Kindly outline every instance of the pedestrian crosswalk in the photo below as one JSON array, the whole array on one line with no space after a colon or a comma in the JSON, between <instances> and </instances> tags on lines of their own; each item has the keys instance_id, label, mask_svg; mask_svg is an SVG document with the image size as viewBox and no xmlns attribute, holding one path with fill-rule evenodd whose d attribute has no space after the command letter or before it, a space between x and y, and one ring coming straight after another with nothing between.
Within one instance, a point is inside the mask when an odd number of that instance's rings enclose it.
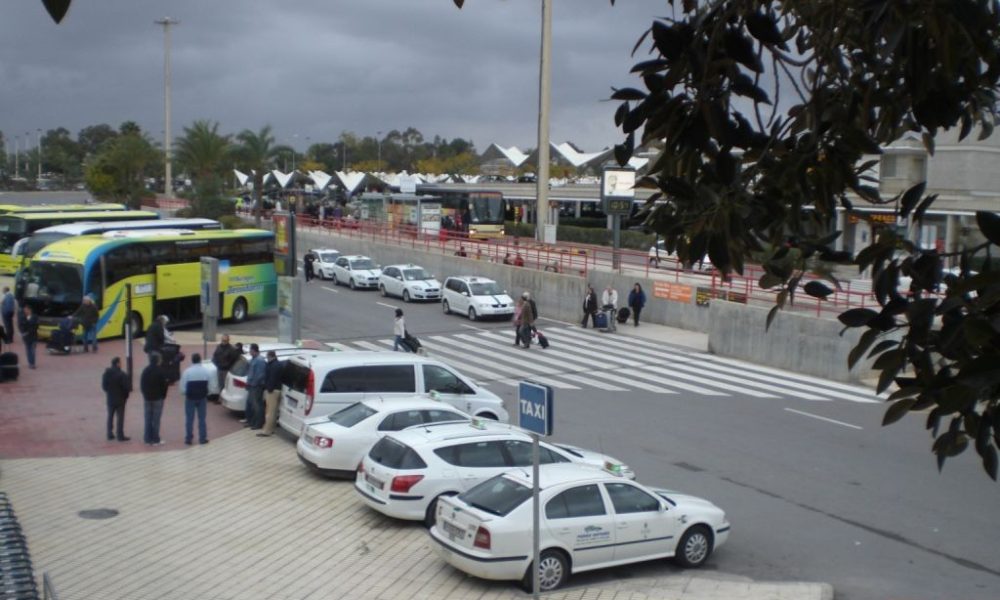
<instances>
[{"instance_id":1,"label":"pedestrian crosswalk","mask_svg":"<svg viewBox=\"0 0 1000 600\"><path fill-rule=\"evenodd\" d=\"M483 385L514 386L524 379L530 379L560 390L594 389L610 392L642 391L660 395L683 394L713 397L791 398L815 402L844 400L859 403L877 403L883 401L871 391L860 386L835 382L676 347L649 339L620 335L610 335L575 327L553 327L545 329L552 346L544 350L537 346L527 350L513 345L513 335L503 330L466 331L444 335L427 335L420 339L428 354L451 364ZM392 350L393 339L386 339L329 343L336 350Z\"/></svg>"}]
</instances>

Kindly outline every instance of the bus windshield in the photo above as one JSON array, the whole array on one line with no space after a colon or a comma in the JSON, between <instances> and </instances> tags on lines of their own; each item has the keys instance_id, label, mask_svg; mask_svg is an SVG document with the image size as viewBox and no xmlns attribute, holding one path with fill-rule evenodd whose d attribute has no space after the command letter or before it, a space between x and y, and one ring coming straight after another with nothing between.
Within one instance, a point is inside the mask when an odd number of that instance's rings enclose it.
<instances>
[{"instance_id":1,"label":"bus windshield","mask_svg":"<svg viewBox=\"0 0 1000 600\"><path fill-rule=\"evenodd\" d=\"M473 223L502 223L504 219L504 213L502 197L500 195L492 196L484 196L476 197L474 194L470 199L470 206L471 218Z\"/></svg>"},{"instance_id":2,"label":"bus windshield","mask_svg":"<svg viewBox=\"0 0 1000 600\"><path fill-rule=\"evenodd\" d=\"M25 243L18 248L17 255L32 257L47 245L70 236L70 234L63 233L49 232L45 233L41 232L37 232L27 239Z\"/></svg>"},{"instance_id":3,"label":"bus windshield","mask_svg":"<svg viewBox=\"0 0 1000 600\"><path fill-rule=\"evenodd\" d=\"M0 253L10 253L15 242L16 242L27 233L27 223L22 219L14 217L8 217L0 216Z\"/></svg>"},{"instance_id":4,"label":"bus windshield","mask_svg":"<svg viewBox=\"0 0 1000 600\"><path fill-rule=\"evenodd\" d=\"M74 312L83 300L82 265L37 261L24 271L23 276L18 281L18 295L26 304L31 305L39 316L61 316Z\"/></svg>"}]
</instances>

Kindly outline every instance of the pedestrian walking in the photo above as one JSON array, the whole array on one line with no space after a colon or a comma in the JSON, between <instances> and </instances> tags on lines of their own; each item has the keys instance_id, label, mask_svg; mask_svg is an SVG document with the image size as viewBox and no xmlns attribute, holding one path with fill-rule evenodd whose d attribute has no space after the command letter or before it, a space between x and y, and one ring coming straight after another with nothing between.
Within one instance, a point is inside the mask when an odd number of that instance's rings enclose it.
<instances>
[{"instance_id":1,"label":"pedestrian walking","mask_svg":"<svg viewBox=\"0 0 1000 600\"><path fill-rule=\"evenodd\" d=\"M404 314L402 309L396 308L395 313L393 328L394 339L393 348L394 351L398 351L400 346L402 345L404 352L409 350L405 342L406 332Z\"/></svg>"},{"instance_id":2,"label":"pedestrian walking","mask_svg":"<svg viewBox=\"0 0 1000 600\"><path fill-rule=\"evenodd\" d=\"M283 367L283 362L277 360L276 352L272 350L267 353L264 390L265 402L265 417L263 431L257 434L258 438L271 436L274 432L278 414L281 385L281 378Z\"/></svg>"},{"instance_id":3,"label":"pedestrian walking","mask_svg":"<svg viewBox=\"0 0 1000 600\"><path fill-rule=\"evenodd\" d=\"M583 318L581 322L581 327L587 328L588 318L591 322L593 327L596 328L596 315L599 308L597 295L593 288L593 286L588 284L587 289L583 303Z\"/></svg>"},{"instance_id":4,"label":"pedestrian walking","mask_svg":"<svg viewBox=\"0 0 1000 600\"><path fill-rule=\"evenodd\" d=\"M314 275L314 267L315 257L312 252L307 252L304 257L304 273L306 282L309 283L313 279Z\"/></svg>"},{"instance_id":5,"label":"pedestrian walking","mask_svg":"<svg viewBox=\"0 0 1000 600\"><path fill-rule=\"evenodd\" d=\"M244 419L240 421L253 430L260 430L263 425L263 396L266 374L266 361L260 354L258 343L251 343L250 348L251 357L247 379L247 396Z\"/></svg>"},{"instance_id":6,"label":"pedestrian walking","mask_svg":"<svg viewBox=\"0 0 1000 600\"><path fill-rule=\"evenodd\" d=\"M641 285L637 281L629 294L628 301L628 305L632 312L634 327L638 327L640 313L646 302L646 297Z\"/></svg>"},{"instance_id":7,"label":"pedestrian walking","mask_svg":"<svg viewBox=\"0 0 1000 600\"><path fill-rule=\"evenodd\" d=\"M83 329L83 342L84 352L89 352L89 346L92 345L95 353L97 352L97 326L99 319L99 310L90 295L84 296L81 304L77 310L73 315L73 319L81 324Z\"/></svg>"},{"instance_id":8,"label":"pedestrian walking","mask_svg":"<svg viewBox=\"0 0 1000 600\"><path fill-rule=\"evenodd\" d=\"M520 346L522 341L521 334L522 316L524 307L526 303L525 299L523 297L519 297L515 303L514 312L512 323L514 328L515 334L514 346Z\"/></svg>"},{"instance_id":9,"label":"pedestrian walking","mask_svg":"<svg viewBox=\"0 0 1000 600\"><path fill-rule=\"evenodd\" d=\"M169 381L167 376L161 367L161 356L155 353L150 356L150 363L145 367L140 376L140 389L144 402L144 442L148 445L162 445L163 442L160 437L160 424L165 400L168 389Z\"/></svg>"},{"instance_id":10,"label":"pedestrian walking","mask_svg":"<svg viewBox=\"0 0 1000 600\"><path fill-rule=\"evenodd\" d=\"M210 373L201 363L201 357L200 353L193 353L191 359L192 364L183 372L180 380L179 387L185 399L185 444L190 446L193 442L193 423L196 413L198 418L199 444L208 444L206 417Z\"/></svg>"},{"instance_id":11,"label":"pedestrian walking","mask_svg":"<svg viewBox=\"0 0 1000 600\"><path fill-rule=\"evenodd\" d=\"M618 292L609 284L602 293L601 300L602 310L607 313L607 331L616 331L616 317L618 301Z\"/></svg>"},{"instance_id":12,"label":"pedestrian walking","mask_svg":"<svg viewBox=\"0 0 1000 600\"><path fill-rule=\"evenodd\" d=\"M18 326L25 349L25 354L29 369L36 369L36 348L38 332L38 319L31 306L26 305L22 307L19 319Z\"/></svg>"},{"instance_id":13,"label":"pedestrian walking","mask_svg":"<svg viewBox=\"0 0 1000 600\"><path fill-rule=\"evenodd\" d=\"M220 344L215 349L211 360L216 367L218 375L218 387L220 391L224 388L227 374L237 360L241 358L242 352L230 343L230 336L223 333Z\"/></svg>"},{"instance_id":14,"label":"pedestrian walking","mask_svg":"<svg viewBox=\"0 0 1000 600\"><path fill-rule=\"evenodd\" d=\"M531 299L529 292L525 291L522 295L524 301L522 305L521 316L521 326L520 335L524 348L530 348L532 336L532 331L537 314L535 305Z\"/></svg>"},{"instance_id":15,"label":"pedestrian walking","mask_svg":"<svg viewBox=\"0 0 1000 600\"><path fill-rule=\"evenodd\" d=\"M113 357L110 367L105 370L102 379L102 388L106 395L107 415L107 439L111 441L116 439L120 442L125 442L131 439L124 435L124 419L125 407L131 388L128 376L121 368L121 357Z\"/></svg>"},{"instance_id":16,"label":"pedestrian walking","mask_svg":"<svg viewBox=\"0 0 1000 600\"><path fill-rule=\"evenodd\" d=\"M0 300L0 316L5 334L4 335L4 342L9 345L13 343L14 339L14 318L16 310L15 307L15 298L9 286L4 286L2 296Z\"/></svg>"}]
</instances>

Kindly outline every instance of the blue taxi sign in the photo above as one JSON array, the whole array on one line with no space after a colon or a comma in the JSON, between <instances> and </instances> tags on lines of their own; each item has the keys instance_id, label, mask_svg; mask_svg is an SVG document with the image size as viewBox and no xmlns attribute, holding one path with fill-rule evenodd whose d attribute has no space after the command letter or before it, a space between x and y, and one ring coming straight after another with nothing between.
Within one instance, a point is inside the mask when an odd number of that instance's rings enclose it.
<instances>
[{"instance_id":1,"label":"blue taxi sign","mask_svg":"<svg viewBox=\"0 0 1000 600\"><path fill-rule=\"evenodd\" d=\"M520 427L537 434L546 436L551 435L553 427L553 392L551 387L527 381L519 382L518 402L519 422Z\"/></svg>"}]
</instances>

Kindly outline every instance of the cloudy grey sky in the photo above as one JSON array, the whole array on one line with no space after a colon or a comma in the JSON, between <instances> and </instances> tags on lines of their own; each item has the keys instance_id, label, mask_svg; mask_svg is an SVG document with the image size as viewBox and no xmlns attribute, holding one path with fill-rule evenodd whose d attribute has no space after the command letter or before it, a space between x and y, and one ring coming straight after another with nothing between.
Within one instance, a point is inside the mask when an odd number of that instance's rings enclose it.
<instances>
[{"instance_id":1,"label":"cloudy grey sky","mask_svg":"<svg viewBox=\"0 0 1000 600\"><path fill-rule=\"evenodd\" d=\"M0 20L0 128L8 138L62 126L75 134L85 126L134 120L158 140L163 131L163 32L153 21L166 15L181 21L172 31L172 96L174 136L196 119L216 120L227 134L271 124L279 141L303 150L308 142L335 141L343 130L366 135L414 126L426 136L472 139L480 152L493 142L527 148L536 146L540 0L468 0L461 11L447 0L75 0L62 25L54 25L39 0L5 0ZM628 68L642 57L629 55L637 39L655 18L668 10L664 0L619 0L613 8L607 0L553 0L552 141L571 141L590 152L618 143L622 137L612 123L616 103L604 101L613 86L635 85Z\"/></svg>"}]
</instances>

